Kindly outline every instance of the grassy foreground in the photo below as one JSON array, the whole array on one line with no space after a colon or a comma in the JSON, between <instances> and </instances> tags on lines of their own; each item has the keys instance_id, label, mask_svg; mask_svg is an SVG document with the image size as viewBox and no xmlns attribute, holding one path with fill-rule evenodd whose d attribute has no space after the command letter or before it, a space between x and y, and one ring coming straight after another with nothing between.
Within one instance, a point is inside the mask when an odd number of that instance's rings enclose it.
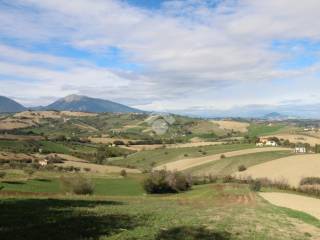
<instances>
[{"instance_id":1,"label":"grassy foreground","mask_svg":"<svg viewBox=\"0 0 320 240\"><path fill-rule=\"evenodd\" d=\"M319 229L312 218L307 218L294 211L275 207L266 202L254 193L250 192L245 185L227 184L214 184L210 185L198 186L189 192L175 195L155 196L111 196L107 197L95 196L86 196L82 197L70 195L42 196L26 196L22 194L13 198L0 193L0 239L132 239L180 239L218 240L237 239L274 240L309 239L313 232L307 233L299 228L308 222L313 229Z\"/></svg>"}]
</instances>

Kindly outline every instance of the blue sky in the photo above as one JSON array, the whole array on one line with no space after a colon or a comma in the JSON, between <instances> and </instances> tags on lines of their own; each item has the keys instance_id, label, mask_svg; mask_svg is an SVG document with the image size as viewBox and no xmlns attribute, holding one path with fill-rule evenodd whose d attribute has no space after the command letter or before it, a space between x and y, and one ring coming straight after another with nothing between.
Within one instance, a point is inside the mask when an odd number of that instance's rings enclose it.
<instances>
[{"instance_id":1,"label":"blue sky","mask_svg":"<svg viewBox=\"0 0 320 240\"><path fill-rule=\"evenodd\" d=\"M302 104L315 104L320 102L319 90L320 54L320 25L318 18L319 1L313 0L300 1L296 0L243 1L229 0L173 0L169 1L141 0L0 0L0 95L11 97L28 106L44 105L70 94L79 94L108 99L146 110L177 111L181 112L193 109L218 110L253 104L272 105L277 106L287 102L298 102Z\"/></svg>"}]
</instances>

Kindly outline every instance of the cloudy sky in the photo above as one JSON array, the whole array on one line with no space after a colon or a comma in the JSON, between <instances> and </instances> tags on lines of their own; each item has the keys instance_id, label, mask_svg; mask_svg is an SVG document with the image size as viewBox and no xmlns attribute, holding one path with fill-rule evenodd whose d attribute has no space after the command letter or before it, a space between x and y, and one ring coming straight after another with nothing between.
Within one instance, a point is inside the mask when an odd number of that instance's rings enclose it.
<instances>
[{"instance_id":1,"label":"cloudy sky","mask_svg":"<svg viewBox=\"0 0 320 240\"><path fill-rule=\"evenodd\" d=\"M172 1L160 0L0 0L0 95L8 96L28 106L44 105L70 94L78 94L107 99L148 110L222 109L250 104L265 104L278 105L290 103L298 103L311 104L320 102L319 86L320 58L320 41L319 0L197 0Z\"/></svg>"}]
</instances>

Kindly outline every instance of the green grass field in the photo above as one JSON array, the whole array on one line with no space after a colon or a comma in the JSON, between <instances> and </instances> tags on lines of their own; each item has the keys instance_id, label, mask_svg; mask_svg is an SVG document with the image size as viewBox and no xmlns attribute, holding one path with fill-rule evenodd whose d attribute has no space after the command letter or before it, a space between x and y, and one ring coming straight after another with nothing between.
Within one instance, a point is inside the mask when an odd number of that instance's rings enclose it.
<instances>
[{"instance_id":1,"label":"green grass field","mask_svg":"<svg viewBox=\"0 0 320 240\"><path fill-rule=\"evenodd\" d=\"M285 130L286 126L287 125L281 124L275 124L271 126L269 126L265 124L251 124L248 129L248 134L251 138L252 137L256 136L257 137L265 135L275 134Z\"/></svg>"},{"instance_id":2,"label":"green grass field","mask_svg":"<svg viewBox=\"0 0 320 240\"><path fill-rule=\"evenodd\" d=\"M315 233L298 228L308 223L311 229L319 229L319 225L317 220L306 214L287 209L272 206L254 193L250 192L245 185L225 184L213 184L194 187L192 191L175 195L153 196L84 196L80 197L71 195L62 196L34 196L16 195L15 198L0 193L0 239L59 239L116 239L162 240L166 239L181 240L187 239L208 240L216 239L221 240L289 240L293 239L306 240Z\"/></svg>"},{"instance_id":3,"label":"green grass field","mask_svg":"<svg viewBox=\"0 0 320 240\"><path fill-rule=\"evenodd\" d=\"M174 161L188 157L198 157L222 153L226 152L239 150L253 148L256 146L252 144L229 144L227 145L218 145L198 147L176 148L168 148L160 149L138 152L130 155L126 158L117 158L110 160L110 164L121 166L130 166L142 169L149 169L155 166Z\"/></svg>"},{"instance_id":4,"label":"green grass field","mask_svg":"<svg viewBox=\"0 0 320 240\"><path fill-rule=\"evenodd\" d=\"M243 165L248 168L249 167L269 161L288 156L294 154L290 151L276 151L274 152L264 152L249 154L238 156L233 157L229 157L213 162L206 164L193 168L187 170L187 172L191 173L194 175L210 174L217 175L228 175L238 171L238 166Z\"/></svg>"},{"instance_id":5,"label":"green grass field","mask_svg":"<svg viewBox=\"0 0 320 240\"><path fill-rule=\"evenodd\" d=\"M13 173L11 172L8 173L5 179L0 180L0 187L3 187L2 191L22 192L35 193L51 193L60 194L64 191L59 178L60 174L56 173L36 172L34 176L29 177L20 170L15 170ZM108 196L106 195L119 196L138 196L143 194L143 190L141 182L141 177L133 176L124 178L117 176L96 177L88 175L95 187L94 194L97 195Z\"/></svg>"}]
</instances>

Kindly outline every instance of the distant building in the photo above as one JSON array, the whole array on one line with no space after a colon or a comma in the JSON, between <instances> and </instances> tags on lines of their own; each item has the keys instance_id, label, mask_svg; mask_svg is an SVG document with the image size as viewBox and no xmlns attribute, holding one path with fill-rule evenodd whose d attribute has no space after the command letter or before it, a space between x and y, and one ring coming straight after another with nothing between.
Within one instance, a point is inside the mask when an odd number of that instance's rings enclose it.
<instances>
[{"instance_id":1,"label":"distant building","mask_svg":"<svg viewBox=\"0 0 320 240\"><path fill-rule=\"evenodd\" d=\"M275 147L279 145L274 141L272 141L268 140L265 144L265 146L271 146Z\"/></svg>"},{"instance_id":2,"label":"distant building","mask_svg":"<svg viewBox=\"0 0 320 240\"><path fill-rule=\"evenodd\" d=\"M48 160L44 159L42 160L41 160L38 162L40 166L42 166L43 167L48 165Z\"/></svg>"},{"instance_id":3,"label":"distant building","mask_svg":"<svg viewBox=\"0 0 320 240\"><path fill-rule=\"evenodd\" d=\"M269 140L269 138L264 137L260 137L262 138L259 138L259 142L256 143L256 146L261 147L266 146L270 146L274 147L278 146L278 143L277 142L273 140Z\"/></svg>"},{"instance_id":4,"label":"distant building","mask_svg":"<svg viewBox=\"0 0 320 240\"><path fill-rule=\"evenodd\" d=\"M294 152L297 153L302 153L302 154L307 152L306 147L295 147Z\"/></svg>"}]
</instances>

